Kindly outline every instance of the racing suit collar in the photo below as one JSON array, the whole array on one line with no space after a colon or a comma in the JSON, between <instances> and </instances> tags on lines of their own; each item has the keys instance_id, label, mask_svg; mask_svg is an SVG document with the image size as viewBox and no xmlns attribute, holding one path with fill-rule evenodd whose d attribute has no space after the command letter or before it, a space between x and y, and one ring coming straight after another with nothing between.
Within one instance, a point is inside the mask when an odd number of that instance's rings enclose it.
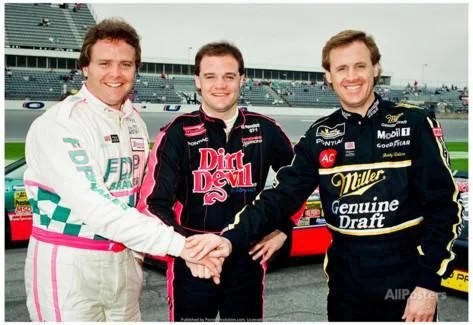
<instances>
[{"instance_id":1,"label":"racing suit collar","mask_svg":"<svg viewBox=\"0 0 473 325\"><path fill-rule=\"evenodd\" d=\"M202 107L203 106L200 106L199 110L201 118L204 122L206 124L209 126L217 126L223 128L227 127L224 121L218 118L212 117L206 114ZM238 115L233 127L234 128L235 128L239 127L245 123L245 117L241 108L238 108Z\"/></svg>"},{"instance_id":2,"label":"racing suit collar","mask_svg":"<svg viewBox=\"0 0 473 325\"><path fill-rule=\"evenodd\" d=\"M121 111L110 107L101 101L90 92L85 84L84 84L77 95L78 95L86 99L86 100L90 105L88 106L106 114L110 114L117 115L120 117L125 117L131 114L134 108L131 102L127 97L126 101L122 104Z\"/></svg>"},{"instance_id":3,"label":"racing suit collar","mask_svg":"<svg viewBox=\"0 0 473 325\"><path fill-rule=\"evenodd\" d=\"M357 121L365 119L369 119L375 115L379 110L379 105L381 100L382 100L380 96L375 92L374 95L375 95L375 99L373 103L371 104L366 113L365 117L362 117L360 114L347 111L341 106L340 110L341 114L346 120L350 120Z\"/></svg>"}]
</instances>

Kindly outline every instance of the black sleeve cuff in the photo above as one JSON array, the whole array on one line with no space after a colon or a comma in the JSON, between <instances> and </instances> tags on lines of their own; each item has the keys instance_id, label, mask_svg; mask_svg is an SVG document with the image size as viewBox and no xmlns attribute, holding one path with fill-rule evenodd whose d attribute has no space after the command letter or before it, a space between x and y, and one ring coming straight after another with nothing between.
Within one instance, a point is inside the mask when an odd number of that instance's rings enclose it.
<instances>
[{"instance_id":1,"label":"black sleeve cuff","mask_svg":"<svg viewBox=\"0 0 473 325\"><path fill-rule=\"evenodd\" d=\"M235 251L248 250L249 246L249 244L247 240L245 240L244 236L242 236L241 232L237 231L234 229L230 230L228 230L222 233L221 236L228 239L231 242L232 246L232 251Z\"/></svg>"},{"instance_id":2,"label":"black sleeve cuff","mask_svg":"<svg viewBox=\"0 0 473 325\"><path fill-rule=\"evenodd\" d=\"M290 219L288 219L285 223L279 230L286 234L289 238L290 237L292 233L294 225L294 222Z\"/></svg>"},{"instance_id":3,"label":"black sleeve cuff","mask_svg":"<svg viewBox=\"0 0 473 325\"><path fill-rule=\"evenodd\" d=\"M419 270L419 274L417 282L417 286L437 292L441 291L441 277L435 273L435 272L430 269L420 265Z\"/></svg>"}]
</instances>

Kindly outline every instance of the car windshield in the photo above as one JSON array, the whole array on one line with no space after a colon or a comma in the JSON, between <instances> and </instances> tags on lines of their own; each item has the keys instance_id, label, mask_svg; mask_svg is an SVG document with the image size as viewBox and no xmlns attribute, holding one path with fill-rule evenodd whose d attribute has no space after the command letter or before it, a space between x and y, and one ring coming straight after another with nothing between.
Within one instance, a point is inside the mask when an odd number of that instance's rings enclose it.
<instances>
[{"instance_id":1,"label":"car windshield","mask_svg":"<svg viewBox=\"0 0 473 325\"><path fill-rule=\"evenodd\" d=\"M28 165L24 164L17 168L16 168L5 175L5 178L8 179L23 179L23 175Z\"/></svg>"}]
</instances>

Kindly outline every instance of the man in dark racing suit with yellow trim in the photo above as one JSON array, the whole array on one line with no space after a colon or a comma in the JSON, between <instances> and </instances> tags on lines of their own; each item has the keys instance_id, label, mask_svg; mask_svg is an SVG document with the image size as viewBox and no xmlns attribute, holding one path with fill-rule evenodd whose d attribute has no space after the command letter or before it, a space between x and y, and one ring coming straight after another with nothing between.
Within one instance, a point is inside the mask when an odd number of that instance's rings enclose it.
<instances>
[{"instance_id":1,"label":"man in dark racing suit with yellow trim","mask_svg":"<svg viewBox=\"0 0 473 325\"><path fill-rule=\"evenodd\" d=\"M460 230L461 221L461 206L458 202L458 192L449 167L449 157L442 135L442 129L434 117L418 107L385 101L374 92L374 86L381 74L379 51L373 39L363 32L346 30L329 39L323 51L323 65L326 71L326 78L339 97L342 107L334 113L315 122L295 146L295 157L291 165L283 168L277 173L275 187L264 191L238 214L223 235L231 241L234 250L245 248L271 225L297 210L318 185L326 221L334 238L323 265L329 280L328 321L436 321L436 309L441 278L448 276L450 262L455 258L451 248Z\"/></svg>"}]
</instances>

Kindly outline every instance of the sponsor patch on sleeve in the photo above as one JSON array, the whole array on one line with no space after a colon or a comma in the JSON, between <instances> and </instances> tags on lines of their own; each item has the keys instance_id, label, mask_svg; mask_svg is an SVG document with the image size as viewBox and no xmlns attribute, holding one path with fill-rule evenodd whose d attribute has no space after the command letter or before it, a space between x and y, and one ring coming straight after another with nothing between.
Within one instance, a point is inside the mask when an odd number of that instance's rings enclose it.
<instances>
[{"instance_id":1,"label":"sponsor patch on sleeve","mask_svg":"<svg viewBox=\"0 0 473 325\"><path fill-rule=\"evenodd\" d=\"M441 128L433 128L432 131L433 129L433 133L435 137L441 137L443 136L443 132Z\"/></svg>"}]
</instances>

